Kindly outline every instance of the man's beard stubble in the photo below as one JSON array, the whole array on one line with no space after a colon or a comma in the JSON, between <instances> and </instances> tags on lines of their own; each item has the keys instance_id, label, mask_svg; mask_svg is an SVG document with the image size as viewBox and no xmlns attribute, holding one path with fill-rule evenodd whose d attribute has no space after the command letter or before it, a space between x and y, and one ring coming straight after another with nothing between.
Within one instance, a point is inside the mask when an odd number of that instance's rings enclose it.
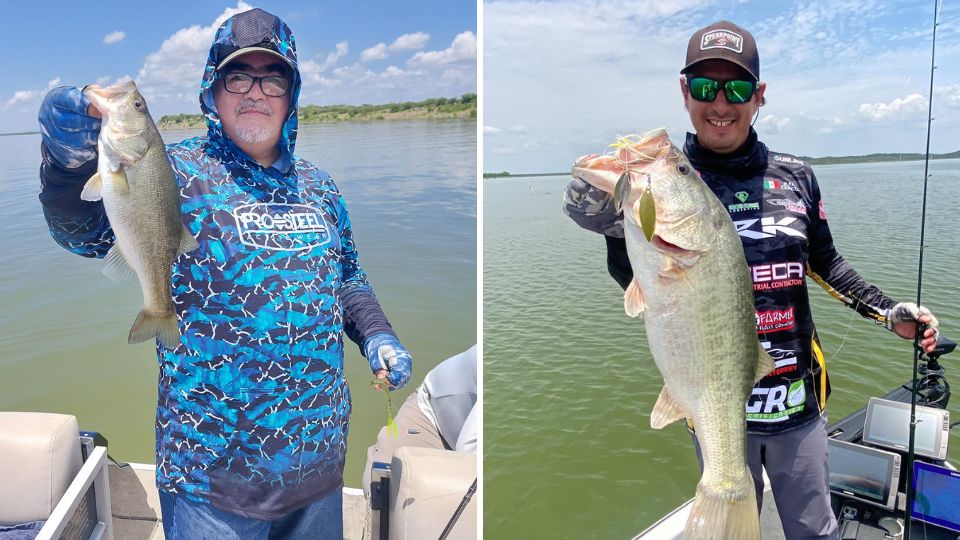
<instances>
[{"instance_id":1,"label":"man's beard stubble","mask_svg":"<svg viewBox=\"0 0 960 540\"><path fill-rule=\"evenodd\" d=\"M241 118L234 127L235 135L239 142L247 144L254 144L267 141L276 136L276 130L263 119L253 120L255 117ZM246 99L239 104L235 111L238 117L244 112L251 109L259 111L265 114L267 119L272 117L273 113L269 106L265 103L261 101Z\"/></svg>"}]
</instances>

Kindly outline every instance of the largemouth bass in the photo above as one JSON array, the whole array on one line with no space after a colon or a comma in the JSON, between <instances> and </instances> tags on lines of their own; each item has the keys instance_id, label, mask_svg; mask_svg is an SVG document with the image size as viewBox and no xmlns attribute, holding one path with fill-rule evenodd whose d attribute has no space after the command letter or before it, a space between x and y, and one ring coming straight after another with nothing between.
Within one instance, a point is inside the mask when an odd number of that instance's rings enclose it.
<instances>
[{"instance_id":1,"label":"largemouth bass","mask_svg":"<svg viewBox=\"0 0 960 540\"><path fill-rule=\"evenodd\" d=\"M97 172L85 185L80 198L89 201L102 200L117 242L106 255L104 273L113 279L128 279L135 275L141 286L144 304L128 334L128 343L138 343L156 337L164 347L173 348L179 343L180 335L171 295L171 265L178 255L197 248L198 244L181 221L180 200L177 183L159 132L135 83L133 81L106 88L90 84L82 92L102 114L103 120L98 142L99 159Z\"/></svg>"},{"instance_id":2,"label":"largemouth bass","mask_svg":"<svg viewBox=\"0 0 960 540\"><path fill-rule=\"evenodd\" d=\"M656 430L684 417L692 421L702 450L703 470L684 534L684 539L759 539L759 519L754 485L745 457L746 439L745 404L756 381L775 367L773 361L763 350L757 338L752 284L740 239L726 209L693 168L683 153L672 145L665 130L659 128L640 138L620 138L611 154L584 156L573 166L573 176L611 194L623 214L627 250L634 276L625 294L625 311L632 317L643 313L650 350L665 383L651 415L651 426Z\"/></svg>"}]
</instances>

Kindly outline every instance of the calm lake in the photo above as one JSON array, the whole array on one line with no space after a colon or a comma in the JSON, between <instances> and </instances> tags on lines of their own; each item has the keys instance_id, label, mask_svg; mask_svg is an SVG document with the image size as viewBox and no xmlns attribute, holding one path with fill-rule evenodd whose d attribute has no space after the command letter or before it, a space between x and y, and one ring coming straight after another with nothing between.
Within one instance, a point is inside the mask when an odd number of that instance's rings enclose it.
<instances>
[{"instance_id":1,"label":"calm lake","mask_svg":"<svg viewBox=\"0 0 960 540\"><path fill-rule=\"evenodd\" d=\"M128 345L125 338L142 302L138 283L115 283L101 274L103 262L76 256L57 246L49 236L39 201L39 135L0 136L0 214L7 216L0 245L5 256L0 278L0 410L43 411L75 414L82 429L100 431L108 438L110 454L118 460L153 463L157 370L153 343ZM350 123L301 126L296 153L331 173L347 203L361 262L390 321L415 360L410 385L392 395L397 407L434 365L476 343L476 206L476 122L472 120ZM368 385L373 375L357 347L346 339L346 376L352 387L354 409L349 434L346 485L359 488L367 449L386 420L386 399ZM163 133L167 142L177 142L198 132L172 131Z\"/></svg>"},{"instance_id":2,"label":"calm lake","mask_svg":"<svg viewBox=\"0 0 960 540\"><path fill-rule=\"evenodd\" d=\"M484 380L484 532L488 538L630 538L693 495L700 474L688 434L679 422L657 432L649 427L649 416L663 383L648 350L642 321L624 315L622 291L606 272L604 239L577 226L560 210L567 176L484 180ZM924 162L819 166L815 168L835 242L840 253L868 280L899 301L915 300ZM833 389L828 408L832 421L865 405L869 395L881 395L910 378L913 346L843 306L811 281L809 285L815 318L827 358ZM944 336L960 339L960 286L954 266L960 253L956 213L960 205L960 161L936 161L931 163L922 300L939 318ZM960 381L960 352L944 358L947 374ZM960 457L960 439L954 429L951 457ZM960 396L950 403L952 419L960 419Z\"/></svg>"}]
</instances>

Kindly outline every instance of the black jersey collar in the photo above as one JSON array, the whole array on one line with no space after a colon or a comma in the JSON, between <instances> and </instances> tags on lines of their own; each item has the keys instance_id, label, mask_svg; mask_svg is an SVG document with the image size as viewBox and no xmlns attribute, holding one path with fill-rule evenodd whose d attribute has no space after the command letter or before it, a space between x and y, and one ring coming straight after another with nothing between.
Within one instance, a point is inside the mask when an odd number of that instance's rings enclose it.
<instances>
[{"instance_id":1,"label":"black jersey collar","mask_svg":"<svg viewBox=\"0 0 960 540\"><path fill-rule=\"evenodd\" d=\"M728 175L742 178L754 176L763 172L767 167L768 151L766 146L758 140L755 130L751 127L748 137L742 146L730 154L718 154L701 146L695 134L687 133L684 151L694 168L700 171L706 170L724 175Z\"/></svg>"}]
</instances>

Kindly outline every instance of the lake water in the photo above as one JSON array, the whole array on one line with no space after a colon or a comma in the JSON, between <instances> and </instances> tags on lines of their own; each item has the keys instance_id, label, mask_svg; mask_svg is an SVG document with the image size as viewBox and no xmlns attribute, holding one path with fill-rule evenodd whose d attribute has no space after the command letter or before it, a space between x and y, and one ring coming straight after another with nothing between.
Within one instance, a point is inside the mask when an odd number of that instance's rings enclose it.
<instances>
[{"instance_id":1,"label":"lake water","mask_svg":"<svg viewBox=\"0 0 960 540\"><path fill-rule=\"evenodd\" d=\"M700 474L689 436L680 422L657 432L649 427L649 416L663 382L649 354L641 320L628 318L623 311L623 292L607 274L603 238L577 227L560 209L565 177L484 180L484 534L490 538L629 538L693 495ZM816 166L836 247L867 280L902 302L915 300L923 162ZM910 378L913 346L843 306L811 282L810 291L815 318L828 361L833 390L827 410L834 421L864 405L869 395L881 395ZM960 287L954 267L960 253L956 213L960 205L960 161L936 161L931 164L922 299L939 318L944 336L960 338ZM960 352L944 359L948 375L960 375ZM950 408L953 419L960 419L960 397L953 398ZM952 457L960 456L960 439L954 429Z\"/></svg>"},{"instance_id":2,"label":"lake water","mask_svg":"<svg viewBox=\"0 0 960 540\"><path fill-rule=\"evenodd\" d=\"M142 302L138 283L115 283L101 274L102 262L78 257L57 246L49 236L38 199L39 135L0 137L0 212L5 221L0 247L4 255L0 280L0 410L45 411L75 414L83 429L100 431L108 438L110 454L120 461L153 462L157 370L153 344L128 345L125 337ZM471 120L350 123L302 126L296 153L327 170L335 179L348 205L361 261L385 311L403 343L416 361L410 385L392 395L397 407L434 365L476 343L476 122ZM367 449L386 420L385 397L370 388L371 371L353 343L346 340L346 378L351 382L354 408L349 436L345 483L359 488ZM164 139L174 143L197 132L165 132Z\"/></svg>"}]
</instances>

